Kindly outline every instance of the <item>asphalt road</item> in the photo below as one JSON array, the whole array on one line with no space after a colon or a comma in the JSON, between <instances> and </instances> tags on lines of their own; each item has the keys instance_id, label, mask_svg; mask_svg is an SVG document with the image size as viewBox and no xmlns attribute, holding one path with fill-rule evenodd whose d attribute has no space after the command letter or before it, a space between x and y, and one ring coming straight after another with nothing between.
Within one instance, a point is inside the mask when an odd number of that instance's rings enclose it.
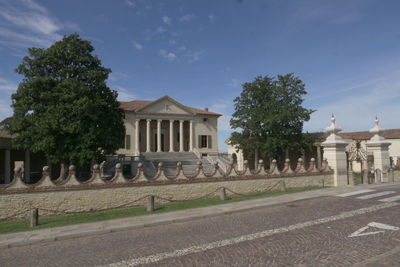
<instances>
[{"instance_id":1,"label":"asphalt road","mask_svg":"<svg viewBox=\"0 0 400 267\"><path fill-rule=\"evenodd\" d=\"M182 223L177 223L74 239L10 248L0 249L0 266L139 266L143 265L154 266L354 266L400 266L400 186L397 185L351 195L314 198L265 208Z\"/></svg>"}]
</instances>

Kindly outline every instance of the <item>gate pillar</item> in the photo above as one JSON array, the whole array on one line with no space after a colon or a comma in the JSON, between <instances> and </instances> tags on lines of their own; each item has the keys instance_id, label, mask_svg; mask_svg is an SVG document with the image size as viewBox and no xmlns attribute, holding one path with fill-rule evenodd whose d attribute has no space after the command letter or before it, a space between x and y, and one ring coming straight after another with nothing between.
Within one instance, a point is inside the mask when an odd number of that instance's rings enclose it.
<instances>
[{"instance_id":1,"label":"gate pillar","mask_svg":"<svg viewBox=\"0 0 400 267\"><path fill-rule=\"evenodd\" d=\"M324 130L329 134L329 135L325 141L320 144L324 150L324 156L327 160L330 168L334 171L334 186L348 186L347 175L347 162L345 149L348 144L340 136L336 134L341 131L341 128L336 125L336 121L334 116L332 115L331 121L331 125Z\"/></svg>"},{"instance_id":2,"label":"gate pillar","mask_svg":"<svg viewBox=\"0 0 400 267\"><path fill-rule=\"evenodd\" d=\"M379 121L377 117L375 120L375 125L369 132L375 135L366 143L366 145L369 153L373 154L374 161L375 177L375 182L388 182L389 180L388 172L390 167L389 147L391 144L391 142L388 142L385 138L380 135L382 131L379 126Z\"/></svg>"}]
</instances>

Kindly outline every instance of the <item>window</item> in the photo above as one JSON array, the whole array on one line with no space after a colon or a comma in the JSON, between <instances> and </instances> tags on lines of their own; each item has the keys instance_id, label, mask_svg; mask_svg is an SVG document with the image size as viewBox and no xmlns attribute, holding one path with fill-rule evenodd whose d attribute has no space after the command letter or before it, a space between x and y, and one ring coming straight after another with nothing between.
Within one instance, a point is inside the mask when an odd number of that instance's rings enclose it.
<instances>
[{"instance_id":1,"label":"window","mask_svg":"<svg viewBox=\"0 0 400 267\"><path fill-rule=\"evenodd\" d=\"M211 143L211 135L199 135L199 148L212 148Z\"/></svg>"},{"instance_id":2,"label":"window","mask_svg":"<svg viewBox=\"0 0 400 267\"><path fill-rule=\"evenodd\" d=\"M207 118L203 118L203 122L207 122Z\"/></svg>"},{"instance_id":3,"label":"window","mask_svg":"<svg viewBox=\"0 0 400 267\"><path fill-rule=\"evenodd\" d=\"M207 146L207 136L206 135L202 135L201 138L201 146L202 148L206 148Z\"/></svg>"}]
</instances>

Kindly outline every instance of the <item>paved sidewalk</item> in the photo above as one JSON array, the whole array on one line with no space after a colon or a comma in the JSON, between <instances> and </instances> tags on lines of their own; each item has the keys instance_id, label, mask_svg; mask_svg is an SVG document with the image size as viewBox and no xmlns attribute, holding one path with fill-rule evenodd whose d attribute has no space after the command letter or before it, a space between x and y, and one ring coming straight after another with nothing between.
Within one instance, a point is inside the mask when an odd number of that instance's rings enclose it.
<instances>
[{"instance_id":1,"label":"paved sidewalk","mask_svg":"<svg viewBox=\"0 0 400 267\"><path fill-rule=\"evenodd\" d=\"M334 196L338 194L365 189L376 188L390 186L399 183L382 183L384 184L361 185L351 187L331 188L282 195L273 197L262 198L231 203L191 209L140 216L88 223L70 225L66 226L0 235L0 248L22 246L37 243L47 242L81 237L108 233L165 224L195 220L201 218L211 217L266 207L269 206L318 197L329 196Z\"/></svg>"}]
</instances>

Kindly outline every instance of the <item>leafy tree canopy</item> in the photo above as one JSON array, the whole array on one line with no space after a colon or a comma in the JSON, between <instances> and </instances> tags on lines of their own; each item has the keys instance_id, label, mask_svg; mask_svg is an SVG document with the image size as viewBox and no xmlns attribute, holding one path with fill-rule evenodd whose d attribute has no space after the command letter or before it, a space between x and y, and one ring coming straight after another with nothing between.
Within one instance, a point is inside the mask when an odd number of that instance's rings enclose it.
<instances>
[{"instance_id":1,"label":"leafy tree canopy","mask_svg":"<svg viewBox=\"0 0 400 267\"><path fill-rule=\"evenodd\" d=\"M256 77L253 82L244 83L242 93L234 99L235 110L230 121L231 128L239 130L232 133L230 140L234 144L238 144L239 148L243 149L246 155L252 155L255 151L266 157L277 157L287 150L291 151L300 149L310 145L310 140L302 131L304 121L308 121L313 110L302 107L303 97L306 94L305 85L300 79L292 74L286 74L275 77L261 76Z\"/></svg>"},{"instance_id":2,"label":"leafy tree canopy","mask_svg":"<svg viewBox=\"0 0 400 267\"><path fill-rule=\"evenodd\" d=\"M125 128L123 122L124 113L120 108L117 99L117 92L112 90L105 84L111 70L102 66L99 58L91 53L94 49L90 42L82 39L76 34L72 34L55 43L47 49L37 48L28 49L29 55L24 57L21 64L15 69L17 73L25 75L16 92L12 96L13 117L5 119L2 123L4 128L17 135L13 142L19 149L28 149L34 152L44 152L50 162L55 163L82 163L105 154L112 153L120 146L125 134Z\"/></svg>"}]
</instances>

